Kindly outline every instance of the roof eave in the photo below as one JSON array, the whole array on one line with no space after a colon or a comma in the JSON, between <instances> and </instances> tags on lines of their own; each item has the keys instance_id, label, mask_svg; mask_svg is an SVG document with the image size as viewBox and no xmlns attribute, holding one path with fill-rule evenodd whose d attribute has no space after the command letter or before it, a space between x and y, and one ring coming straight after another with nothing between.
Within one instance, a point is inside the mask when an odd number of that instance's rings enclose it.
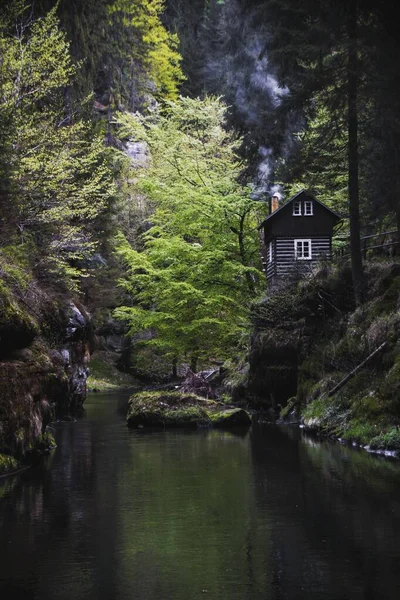
<instances>
[{"instance_id":1,"label":"roof eave","mask_svg":"<svg viewBox=\"0 0 400 600\"><path fill-rule=\"evenodd\" d=\"M338 213L321 202L310 192L309 193L306 189L302 189L294 195L286 202L280 207L265 218L263 222L257 227L260 229L273 217L289 204L295 200L299 195L305 192L314 199L313 200L319 204L325 209L337 217L339 223L339 221L344 218Z\"/></svg>"}]
</instances>

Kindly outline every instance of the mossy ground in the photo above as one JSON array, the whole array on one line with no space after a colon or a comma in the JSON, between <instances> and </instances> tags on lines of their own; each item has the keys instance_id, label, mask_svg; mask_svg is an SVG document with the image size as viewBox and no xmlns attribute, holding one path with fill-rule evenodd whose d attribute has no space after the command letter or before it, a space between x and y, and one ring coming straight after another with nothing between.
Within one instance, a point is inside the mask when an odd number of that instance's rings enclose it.
<instances>
[{"instance_id":1,"label":"mossy ground","mask_svg":"<svg viewBox=\"0 0 400 600\"><path fill-rule=\"evenodd\" d=\"M110 391L122 389L128 389L137 386L137 381L131 376L118 370L115 363L119 355L115 353L102 351L95 353L92 357L89 365L90 373L87 382L88 391Z\"/></svg>"},{"instance_id":2,"label":"mossy ground","mask_svg":"<svg viewBox=\"0 0 400 600\"><path fill-rule=\"evenodd\" d=\"M264 374L278 353L288 356L291 349L295 349L297 360L297 391L296 395L306 427L327 435L380 450L400 450L400 340L400 264L370 262L365 267L368 286L366 301L361 307L355 308L349 266L334 267L304 279L298 284L268 297L253 309L253 318L256 329L252 353L260 346L259 355L263 358L261 370ZM329 396L329 392L383 343L385 347L336 393ZM282 416L289 410L284 408ZM267 382L271 392L272 384Z\"/></svg>"},{"instance_id":3,"label":"mossy ground","mask_svg":"<svg viewBox=\"0 0 400 600\"><path fill-rule=\"evenodd\" d=\"M304 423L308 429L312 429L327 435L374 450L381 450L400 451L400 433L398 421L393 415L385 411L383 407L378 407L373 400L367 398L363 407L358 400L349 401L342 398L333 401L325 397L316 399L306 407L303 412Z\"/></svg>"},{"instance_id":4,"label":"mossy ground","mask_svg":"<svg viewBox=\"0 0 400 600\"><path fill-rule=\"evenodd\" d=\"M184 428L211 427L224 427L247 426L251 425L251 419L247 412L242 409L230 406L189 393L185 393L178 391L147 391L134 394L130 399L127 417L128 425L132 427L148 426L153 427L180 427Z\"/></svg>"},{"instance_id":5,"label":"mossy ground","mask_svg":"<svg viewBox=\"0 0 400 600\"><path fill-rule=\"evenodd\" d=\"M400 425L400 399L397 392L398 379L392 384L393 373L391 368L388 372L383 372L376 368L362 370L335 395L328 397L325 386L325 391L313 398L313 387L311 387L308 404L302 409L302 414L305 425L322 433L364 446L375 448L393 450L400 450L400 435L394 436L392 431L396 431ZM344 373L340 372L338 382ZM321 390L322 386L316 386Z\"/></svg>"},{"instance_id":6,"label":"mossy ground","mask_svg":"<svg viewBox=\"0 0 400 600\"><path fill-rule=\"evenodd\" d=\"M302 413L305 425L326 434L373 449L400 451L400 353L399 333L400 329L400 278L398 265L371 265L369 273L369 297L365 304L354 311L343 314L329 334L320 338L300 369L300 381L298 393L302 402ZM329 391L385 341L386 346L377 356L363 367L335 394L328 396Z\"/></svg>"},{"instance_id":7,"label":"mossy ground","mask_svg":"<svg viewBox=\"0 0 400 600\"><path fill-rule=\"evenodd\" d=\"M379 450L400 451L400 429L397 427L392 427L391 429L372 438L369 445L372 450Z\"/></svg>"},{"instance_id":8,"label":"mossy ground","mask_svg":"<svg viewBox=\"0 0 400 600\"><path fill-rule=\"evenodd\" d=\"M4 454L0 454L0 477L4 475L6 475L16 471L20 468L20 464L18 460L13 457Z\"/></svg>"}]
</instances>

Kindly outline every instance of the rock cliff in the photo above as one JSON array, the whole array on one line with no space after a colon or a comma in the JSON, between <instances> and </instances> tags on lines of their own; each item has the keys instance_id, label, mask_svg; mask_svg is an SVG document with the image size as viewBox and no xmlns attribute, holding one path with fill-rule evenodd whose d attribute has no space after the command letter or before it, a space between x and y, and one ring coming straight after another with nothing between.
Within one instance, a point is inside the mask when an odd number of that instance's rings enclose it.
<instances>
[{"instance_id":1,"label":"rock cliff","mask_svg":"<svg viewBox=\"0 0 400 600\"><path fill-rule=\"evenodd\" d=\"M24 290L20 287L12 289L0 281L0 359L0 454L21 459L40 449L44 449L51 444L51 438L46 431L47 424L56 417L70 416L80 410L85 399L91 336L91 319L82 305L63 295L57 296L54 291L45 291L32 283Z\"/></svg>"}]
</instances>

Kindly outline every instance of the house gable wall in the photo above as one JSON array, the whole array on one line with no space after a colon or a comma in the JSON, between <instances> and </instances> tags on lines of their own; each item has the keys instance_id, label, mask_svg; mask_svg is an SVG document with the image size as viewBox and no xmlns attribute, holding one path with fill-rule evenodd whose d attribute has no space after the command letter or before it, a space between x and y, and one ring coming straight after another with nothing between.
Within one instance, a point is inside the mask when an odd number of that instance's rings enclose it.
<instances>
[{"instance_id":1,"label":"house gable wall","mask_svg":"<svg viewBox=\"0 0 400 600\"><path fill-rule=\"evenodd\" d=\"M313 201L313 216L293 216L293 202L290 202L283 206L277 214L264 222L265 239L267 243L269 239L282 236L301 237L306 237L311 235L331 236L332 234L334 225L338 222L339 218L330 212L322 205L318 201Z\"/></svg>"},{"instance_id":2,"label":"house gable wall","mask_svg":"<svg viewBox=\"0 0 400 600\"><path fill-rule=\"evenodd\" d=\"M332 256L331 241L334 226L339 222L340 216L323 205L304 190L295 196L263 222L260 228L264 230L265 253L265 268L267 280L271 282L283 280L287 277L296 277L309 271L320 261L331 260ZM312 202L312 215L305 215L305 202ZM294 202L301 202L301 214L294 214Z\"/></svg>"}]
</instances>

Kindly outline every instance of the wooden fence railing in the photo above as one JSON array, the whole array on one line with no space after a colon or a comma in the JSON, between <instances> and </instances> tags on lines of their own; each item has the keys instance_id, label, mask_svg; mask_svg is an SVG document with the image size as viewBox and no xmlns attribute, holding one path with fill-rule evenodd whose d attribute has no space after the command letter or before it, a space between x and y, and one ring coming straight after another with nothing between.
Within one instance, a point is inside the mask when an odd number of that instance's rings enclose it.
<instances>
[{"instance_id":1,"label":"wooden fence railing","mask_svg":"<svg viewBox=\"0 0 400 600\"><path fill-rule=\"evenodd\" d=\"M397 230L388 231L361 237L361 247L363 259L366 260L371 257L376 255L383 254L389 257L400 253L400 244ZM335 238L338 240L347 243L333 251L334 258L348 258L350 255L350 248L349 235L344 238Z\"/></svg>"}]
</instances>

